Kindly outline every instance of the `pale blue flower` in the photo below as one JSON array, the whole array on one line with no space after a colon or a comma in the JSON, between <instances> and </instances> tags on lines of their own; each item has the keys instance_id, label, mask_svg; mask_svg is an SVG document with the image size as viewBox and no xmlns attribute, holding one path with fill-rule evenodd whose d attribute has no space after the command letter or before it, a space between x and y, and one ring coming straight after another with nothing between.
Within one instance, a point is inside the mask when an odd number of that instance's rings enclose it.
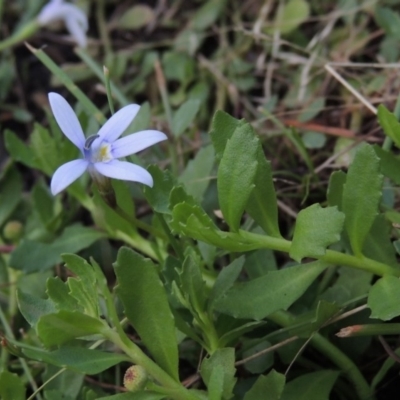
<instances>
[{"instance_id":1,"label":"pale blue flower","mask_svg":"<svg viewBox=\"0 0 400 400\"><path fill-rule=\"evenodd\" d=\"M100 129L96 135L85 138L80 124L73 110L64 98L56 93L49 93L50 105L56 120L63 133L81 152L82 158L68 162L57 169L51 180L51 193L56 195L77 179L87 170L94 176L99 174L109 178L139 182L151 187L153 186L153 180L148 171L137 165L116 159L136 153L167 138L165 134L156 130L145 130L119 138L138 113L140 106L134 104L125 106L113 115Z\"/></svg>"},{"instance_id":2,"label":"pale blue flower","mask_svg":"<svg viewBox=\"0 0 400 400\"><path fill-rule=\"evenodd\" d=\"M42 26L48 25L56 21L61 20L65 23L67 29L78 45L80 47L86 47L87 41L86 33L88 29L88 20L86 14L76 5L66 2L63 0L50 0L49 3L44 6L37 18L38 23Z\"/></svg>"}]
</instances>

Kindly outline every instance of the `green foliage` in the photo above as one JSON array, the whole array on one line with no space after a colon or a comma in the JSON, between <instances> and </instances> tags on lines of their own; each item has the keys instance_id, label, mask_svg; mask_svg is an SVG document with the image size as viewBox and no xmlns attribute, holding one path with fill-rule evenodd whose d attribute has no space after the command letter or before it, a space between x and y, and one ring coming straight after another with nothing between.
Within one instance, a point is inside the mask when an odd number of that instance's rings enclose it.
<instances>
[{"instance_id":1,"label":"green foliage","mask_svg":"<svg viewBox=\"0 0 400 400\"><path fill-rule=\"evenodd\" d=\"M24 355L30 358L34 359L60 367L67 365L69 369L80 373L92 375L97 374L123 361L129 361L128 357L120 354L110 353L106 353L101 351L78 347L70 346L64 346L52 352L39 349L32 349L28 348L23 350Z\"/></svg>"},{"instance_id":2,"label":"green foliage","mask_svg":"<svg viewBox=\"0 0 400 400\"><path fill-rule=\"evenodd\" d=\"M300 24L306 20L310 12L310 7L308 2L304 0L289 0L278 13L277 22L277 28L284 34L290 33L297 28Z\"/></svg>"},{"instance_id":3,"label":"green foliage","mask_svg":"<svg viewBox=\"0 0 400 400\"><path fill-rule=\"evenodd\" d=\"M267 393L270 400L280 400L284 388L285 382L285 376L276 372L275 370L271 370L271 372L266 376L261 375L254 384L249 391L245 394L244 400L258 400Z\"/></svg>"},{"instance_id":4,"label":"green foliage","mask_svg":"<svg viewBox=\"0 0 400 400\"><path fill-rule=\"evenodd\" d=\"M385 321L390 320L400 315L400 281L398 278L391 276L385 276L375 283L369 294L368 301L368 305L371 310L371 318L378 318Z\"/></svg>"},{"instance_id":5,"label":"green foliage","mask_svg":"<svg viewBox=\"0 0 400 400\"><path fill-rule=\"evenodd\" d=\"M12 213L17 206L21 199L22 183L21 177L15 168L8 168L3 176L0 177L1 181L0 192L0 226L2 226Z\"/></svg>"},{"instance_id":6,"label":"green foliage","mask_svg":"<svg viewBox=\"0 0 400 400\"><path fill-rule=\"evenodd\" d=\"M181 136L186 129L190 126L199 110L200 106L200 101L191 99L181 105L181 106L176 112L173 117L172 122L172 130L175 136L177 137Z\"/></svg>"},{"instance_id":7,"label":"green foliage","mask_svg":"<svg viewBox=\"0 0 400 400\"><path fill-rule=\"evenodd\" d=\"M214 151L212 146L207 146L198 151L195 158L189 161L185 170L180 176L179 181L184 184L187 193L195 198L197 201L201 202L211 179L210 175L213 167L214 157Z\"/></svg>"},{"instance_id":8,"label":"green foliage","mask_svg":"<svg viewBox=\"0 0 400 400\"><path fill-rule=\"evenodd\" d=\"M249 125L245 125L235 130L230 139L228 139L220 164L218 171L218 194L220 207L225 220L233 231L238 231L240 224L240 220L251 193L254 187L254 180L257 170L257 161L255 161L258 148L258 141L254 136L252 129Z\"/></svg>"},{"instance_id":9,"label":"green foliage","mask_svg":"<svg viewBox=\"0 0 400 400\"><path fill-rule=\"evenodd\" d=\"M173 317L168 302L166 293L160 281L154 264L128 248L121 248L118 254L115 270L118 281L117 293L124 307L125 314L132 325L136 330L144 343L158 363L176 379L178 375L178 354Z\"/></svg>"},{"instance_id":10,"label":"green foliage","mask_svg":"<svg viewBox=\"0 0 400 400\"><path fill-rule=\"evenodd\" d=\"M18 48L42 27L37 24L42 2L22 0L0 6L2 29L10 34L0 41L0 122L5 143L0 149L0 326L2 349L0 364L0 397L6 399L40 398L50 400L132 399L137 400L308 399L372 399L388 382L396 364L391 358L369 366L367 371L360 367L382 350L378 341L370 337L343 339L334 335L340 328L356 325L382 335L399 331L391 321L400 315L398 194L400 159L392 144L400 148L400 104L378 105L377 119L386 137L382 145L380 132L370 131L374 119L353 101L355 90L363 94L365 106L377 94L398 92L398 82L375 66L348 70L342 65L337 71L353 90L340 90L341 80L328 79L330 67L322 71L319 57L356 59L359 54L374 54L388 68L399 58L399 15L389 0L384 5L352 0L330 5L315 1L251 2L234 7L225 0L187 2L184 7L136 5L127 8L114 2L75 3L91 18L89 48L57 52L29 48L30 54ZM43 94L55 90L63 94L77 114L86 138L97 133L108 115L133 101L144 102L136 118L126 127L125 132L161 130L170 138L148 151L126 157L125 161L146 167L154 182L153 187L112 179L108 196L96 186L93 169L54 198L49 189L50 177L60 165L84 156L62 133ZM124 372L133 364L144 369L149 378L144 389L119 394ZM326 27L309 22L322 16ZM48 36L39 33L34 40L38 43ZM141 40L131 47L132 36ZM62 45L70 46L73 35Z\"/></svg>"},{"instance_id":11,"label":"green foliage","mask_svg":"<svg viewBox=\"0 0 400 400\"><path fill-rule=\"evenodd\" d=\"M293 380L286 385L280 400L328 400L330 392L339 374L335 371L324 370L304 375Z\"/></svg>"},{"instance_id":12,"label":"green foliage","mask_svg":"<svg viewBox=\"0 0 400 400\"><path fill-rule=\"evenodd\" d=\"M37 323L37 332L40 339L46 347L50 347L63 344L68 342L75 338L79 338L100 333L104 330L104 326L102 322L97 319L82 313L75 311L60 310L57 313L47 314L40 317Z\"/></svg>"},{"instance_id":13,"label":"green foliage","mask_svg":"<svg viewBox=\"0 0 400 400\"><path fill-rule=\"evenodd\" d=\"M231 398L236 379L234 377L235 373L235 369L234 365L235 359L234 355L235 353L233 348L226 348L218 350L209 357L204 359L201 366L201 375L209 391L210 399L216 400L219 399L227 399Z\"/></svg>"},{"instance_id":14,"label":"green foliage","mask_svg":"<svg viewBox=\"0 0 400 400\"><path fill-rule=\"evenodd\" d=\"M345 221L345 227L351 243L352 249L356 256L360 256L362 252L362 247L376 217L378 212L378 207L381 196L383 177L379 173L379 160L371 146L365 145L358 149L354 160L349 169L343 191L343 197L342 210L346 216Z\"/></svg>"},{"instance_id":15,"label":"green foliage","mask_svg":"<svg viewBox=\"0 0 400 400\"><path fill-rule=\"evenodd\" d=\"M323 256L328 246L340 240L340 235L343 226L345 215L335 207L321 208L319 204L315 204L303 210L299 213L296 223L294 235L289 255L299 263L303 257L316 257Z\"/></svg>"},{"instance_id":16,"label":"green foliage","mask_svg":"<svg viewBox=\"0 0 400 400\"><path fill-rule=\"evenodd\" d=\"M400 148L400 124L397 118L392 114L394 113L389 112L385 106L381 104L378 108L378 120L385 134L392 139L395 144Z\"/></svg>"},{"instance_id":17,"label":"green foliage","mask_svg":"<svg viewBox=\"0 0 400 400\"><path fill-rule=\"evenodd\" d=\"M291 267L278 271L271 271L263 276L244 283L239 283L226 292L215 304L215 308L220 312L226 313L237 318L242 318L261 319L279 310L286 310L303 294L316 278L328 265L318 262Z\"/></svg>"},{"instance_id":18,"label":"green foliage","mask_svg":"<svg viewBox=\"0 0 400 400\"><path fill-rule=\"evenodd\" d=\"M77 252L88 247L99 239L104 237L104 234L96 230L77 224L67 227L62 234L51 243L46 243L30 240L25 240L13 251L10 261L10 266L15 269L22 270L28 273L47 269L61 262L61 253L72 253Z\"/></svg>"},{"instance_id":19,"label":"green foliage","mask_svg":"<svg viewBox=\"0 0 400 400\"><path fill-rule=\"evenodd\" d=\"M23 400L26 398L25 395L26 390L24 384L21 379L17 375L5 370L0 373L0 395L3 400Z\"/></svg>"}]
</instances>

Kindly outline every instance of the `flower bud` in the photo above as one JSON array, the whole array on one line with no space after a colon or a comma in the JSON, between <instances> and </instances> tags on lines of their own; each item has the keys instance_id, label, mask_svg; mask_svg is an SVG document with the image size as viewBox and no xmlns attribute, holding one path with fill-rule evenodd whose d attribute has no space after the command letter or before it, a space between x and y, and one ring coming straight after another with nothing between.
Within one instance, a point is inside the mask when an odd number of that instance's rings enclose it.
<instances>
[{"instance_id":1,"label":"flower bud","mask_svg":"<svg viewBox=\"0 0 400 400\"><path fill-rule=\"evenodd\" d=\"M16 242L22 237L23 233L23 226L21 222L17 221L10 221L4 226L3 230L3 234L4 238L10 241L15 242Z\"/></svg>"},{"instance_id":2,"label":"flower bud","mask_svg":"<svg viewBox=\"0 0 400 400\"><path fill-rule=\"evenodd\" d=\"M129 367L125 373L124 378L124 386L128 391L133 392L143 389L147 381L147 374L146 370L142 367L138 365L134 365Z\"/></svg>"}]
</instances>

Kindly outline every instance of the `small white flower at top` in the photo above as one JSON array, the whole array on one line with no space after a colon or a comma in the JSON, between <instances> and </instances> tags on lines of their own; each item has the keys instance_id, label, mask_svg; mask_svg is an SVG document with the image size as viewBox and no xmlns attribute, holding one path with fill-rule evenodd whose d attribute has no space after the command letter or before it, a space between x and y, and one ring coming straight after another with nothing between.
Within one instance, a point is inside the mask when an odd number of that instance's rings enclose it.
<instances>
[{"instance_id":1,"label":"small white flower at top","mask_svg":"<svg viewBox=\"0 0 400 400\"><path fill-rule=\"evenodd\" d=\"M55 118L64 135L81 151L82 158L68 162L57 169L51 180L51 191L53 195L58 194L78 178L87 170L93 175L99 174L109 178L139 182L151 187L153 186L153 179L147 170L137 165L116 159L134 154L150 146L167 139L165 134L156 130L145 130L119 138L138 113L140 106L133 104L125 106L113 115L100 129L97 134L86 138L76 115L71 107L63 97L56 93L49 93L50 105Z\"/></svg>"},{"instance_id":2,"label":"small white flower at top","mask_svg":"<svg viewBox=\"0 0 400 400\"><path fill-rule=\"evenodd\" d=\"M87 41L86 33L88 29L88 20L86 14L77 6L62 0L50 0L50 2L43 7L37 18L38 23L42 26L45 26L60 20L64 21L67 29L78 45L78 46L83 48L86 47Z\"/></svg>"}]
</instances>

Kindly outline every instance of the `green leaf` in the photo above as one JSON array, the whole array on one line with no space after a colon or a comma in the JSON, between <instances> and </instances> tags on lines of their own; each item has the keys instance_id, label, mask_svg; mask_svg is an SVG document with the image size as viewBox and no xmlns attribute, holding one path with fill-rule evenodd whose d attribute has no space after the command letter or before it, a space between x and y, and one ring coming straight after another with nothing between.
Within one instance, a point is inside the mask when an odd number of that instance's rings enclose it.
<instances>
[{"instance_id":1,"label":"green leaf","mask_svg":"<svg viewBox=\"0 0 400 400\"><path fill-rule=\"evenodd\" d=\"M195 12L190 21L190 25L193 29L201 31L206 29L216 22L216 21L221 14L224 9L226 4L226 0L208 0Z\"/></svg>"},{"instance_id":2,"label":"green leaf","mask_svg":"<svg viewBox=\"0 0 400 400\"><path fill-rule=\"evenodd\" d=\"M343 210L342 209L343 188L346 181L346 174L342 171L335 171L330 176L328 188L327 193L327 197L328 205L332 207L336 206L339 210Z\"/></svg>"},{"instance_id":3,"label":"green leaf","mask_svg":"<svg viewBox=\"0 0 400 400\"><path fill-rule=\"evenodd\" d=\"M180 51L170 51L166 50L168 51L163 52L162 59L162 63L163 71L167 80L173 80L177 81L181 83L184 88L188 84L193 80L195 72L196 66L194 58L190 56L190 55ZM149 123L144 129L146 129Z\"/></svg>"},{"instance_id":4,"label":"green leaf","mask_svg":"<svg viewBox=\"0 0 400 400\"><path fill-rule=\"evenodd\" d=\"M99 301L98 297L96 277L92 266L83 259L75 254L63 254L62 258L65 263L67 268L77 275L77 278L68 278L68 285L70 289L70 293L71 297L75 298L82 307L86 314L97 318L99 315Z\"/></svg>"},{"instance_id":5,"label":"green leaf","mask_svg":"<svg viewBox=\"0 0 400 400\"><path fill-rule=\"evenodd\" d=\"M173 209L173 219L171 223L172 229L179 233L184 234L192 238L226 249L236 252L253 250L258 247L257 243L249 242L237 235L225 232L219 230L207 214L198 206L192 205L185 203L179 203Z\"/></svg>"},{"instance_id":6,"label":"green leaf","mask_svg":"<svg viewBox=\"0 0 400 400\"><path fill-rule=\"evenodd\" d=\"M116 196L117 205L129 215L134 215L135 211L134 200L133 202L132 194L126 182L117 179L113 179L111 182Z\"/></svg>"},{"instance_id":7,"label":"green leaf","mask_svg":"<svg viewBox=\"0 0 400 400\"><path fill-rule=\"evenodd\" d=\"M78 312L73 312L64 310L60 310L59 312L42 316L37 323L37 332L39 337L45 346L49 347L63 344L75 338L101 333L105 327L101 321L97 319Z\"/></svg>"},{"instance_id":8,"label":"green leaf","mask_svg":"<svg viewBox=\"0 0 400 400\"><path fill-rule=\"evenodd\" d=\"M7 169L4 175L0 181L0 227L4 224L18 205L21 200L22 184L22 180L20 175L14 167L12 167Z\"/></svg>"},{"instance_id":9,"label":"green leaf","mask_svg":"<svg viewBox=\"0 0 400 400\"><path fill-rule=\"evenodd\" d=\"M308 149L319 149L323 148L327 140L327 136L323 134L318 132L311 131L307 131L302 135L302 139L304 146Z\"/></svg>"},{"instance_id":10,"label":"green leaf","mask_svg":"<svg viewBox=\"0 0 400 400\"><path fill-rule=\"evenodd\" d=\"M172 131L175 137L181 136L186 129L191 125L194 119L200 108L200 100L191 99L183 103L173 116L172 123Z\"/></svg>"},{"instance_id":11,"label":"green leaf","mask_svg":"<svg viewBox=\"0 0 400 400\"><path fill-rule=\"evenodd\" d=\"M323 300L319 301L317 307L315 311L314 316L311 317L311 313L307 313L303 314L296 318L296 323L292 324L295 326L290 330L290 335L296 335L303 338L307 339L311 336L321 328L331 319L340 312L340 307L334 303L330 303Z\"/></svg>"},{"instance_id":12,"label":"green leaf","mask_svg":"<svg viewBox=\"0 0 400 400\"><path fill-rule=\"evenodd\" d=\"M203 198L204 193L209 185L211 179L210 175L214 164L214 150L212 146L207 146L198 151L194 159L189 161L184 171L179 178L179 182L183 183L188 194L194 197L197 201L201 202Z\"/></svg>"},{"instance_id":13,"label":"green leaf","mask_svg":"<svg viewBox=\"0 0 400 400\"><path fill-rule=\"evenodd\" d=\"M340 234L342 230L345 216L342 212L338 211L337 207L332 207L322 208L319 204L315 204L305 209L301 210L297 218L295 228L293 239L289 254L294 259L299 263L305 257L317 258L324 255L328 246L340 240Z\"/></svg>"},{"instance_id":14,"label":"green leaf","mask_svg":"<svg viewBox=\"0 0 400 400\"><path fill-rule=\"evenodd\" d=\"M209 312L213 310L215 302L217 302L233 285L236 280L239 276L242 270L245 260L244 256L241 256L233 261L232 263L222 269L219 274L210 293L209 298L209 302L208 306Z\"/></svg>"},{"instance_id":15,"label":"green leaf","mask_svg":"<svg viewBox=\"0 0 400 400\"><path fill-rule=\"evenodd\" d=\"M215 304L215 309L220 312L239 318L247 318L259 320L278 310L285 310L293 304L307 289L316 278L328 265L318 261L311 263L287 268L276 271L272 271L261 277L244 283L240 283L234 286L223 295Z\"/></svg>"},{"instance_id":16,"label":"green leaf","mask_svg":"<svg viewBox=\"0 0 400 400\"><path fill-rule=\"evenodd\" d=\"M28 273L48 269L62 261L61 256L62 253L75 253L83 249L88 247L97 240L106 236L97 230L77 224L66 228L60 236L50 244L27 240L22 240L19 246L12 252L10 260L10 266L15 269L22 270Z\"/></svg>"},{"instance_id":17,"label":"green leaf","mask_svg":"<svg viewBox=\"0 0 400 400\"><path fill-rule=\"evenodd\" d=\"M396 253L391 238L392 225L386 220L384 215L381 214L377 216L365 241L363 249L363 254L368 257L399 269L399 265L396 257Z\"/></svg>"},{"instance_id":18,"label":"green leaf","mask_svg":"<svg viewBox=\"0 0 400 400\"><path fill-rule=\"evenodd\" d=\"M354 254L358 256L361 255L364 242L372 226L374 220L377 214L378 207L381 196L381 192L383 177L379 173L379 160L371 146L365 144L359 148L349 169L343 191L343 200L342 211L346 214L345 223L345 227L347 231Z\"/></svg>"},{"instance_id":19,"label":"green leaf","mask_svg":"<svg viewBox=\"0 0 400 400\"><path fill-rule=\"evenodd\" d=\"M42 179L33 187L32 194L32 198L33 206L36 212L37 212L42 223L47 229L50 225L54 217L54 196L52 196L47 186Z\"/></svg>"},{"instance_id":20,"label":"green leaf","mask_svg":"<svg viewBox=\"0 0 400 400\"><path fill-rule=\"evenodd\" d=\"M51 352L40 349L35 349L31 348L22 350L27 357L60 367L64 367L80 373L92 375L97 374L119 363L129 361L129 357L121 354L104 352L81 347L64 346Z\"/></svg>"},{"instance_id":21,"label":"green leaf","mask_svg":"<svg viewBox=\"0 0 400 400\"><path fill-rule=\"evenodd\" d=\"M41 124L36 123L33 131L31 135L31 145L32 151L34 155L34 162L37 167L47 175L51 175L56 169L60 165L60 161L57 148L56 142L47 129L40 125Z\"/></svg>"},{"instance_id":22,"label":"green leaf","mask_svg":"<svg viewBox=\"0 0 400 400\"><path fill-rule=\"evenodd\" d=\"M213 118L212 125L212 130L210 133L211 139L215 150L215 154L216 160L220 161L222 157L228 140L233 134L236 129L237 128L247 123L245 120L238 120L223 111L218 110L215 114Z\"/></svg>"},{"instance_id":23,"label":"green leaf","mask_svg":"<svg viewBox=\"0 0 400 400\"><path fill-rule=\"evenodd\" d=\"M207 291L205 283L202 277L200 261L195 254L189 254L185 259L182 267L182 271L180 275L181 281L182 291L188 299L192 307L197 313L201 313L204 311L206 300L206 295Z\"/></svg>"},{"instance_id":24,"label":"green leaf","mask_svg":"<svg viewBox=\"0 0 400 400\"><path fill-rule=\"evenodd\" d=\"M373 148L380 160L380 169L382 174L390 179L398 185L400 185L400 174L398 173L400 169L400 158L396 155L390 152L383 149L379 145L374 145Z\"/></svg>"},{"instance_id":25,"label":"green leaf","mask_svg":"<svg viewBox=\"0 0 400 400\"><path fill-rule=\"evenodd\" d=\"M146 186L144 189L144 194L146 199L155 211L164 214L170 214L169 205L169 200L170 194L174 186L174 180L171 174L168 170L161 171L159 167L152 164L148 169L149 173L153 176L154 184L152 188Z\"/></svg>"},{"instance_id":26,"label":"green leaf","mask_svg":"<svg viewBox=\"0 0 400 400\"><path fill-rule=\"evenodd\" d=\"M344 305L352 299L364 296L368 293L371 287L371 281L373 276L370 272L346 267L339 267L337 270L338 276L335 281L323 294L320 298L329 302Z\"/></svg>"},{"instance_id":27,"label":"green leaf","mask_svg":"<svg viewBox=\"0 0 400 400\"><path fill-rule=\"evenodd\" d=\"M371 289L368 298L368 305L371 310L371 318L378 318L385 321L390 320L400 315L400 282L399 278L392 276L385 276L378 280Z\"/></svg>"},{"instance_id":28,"label":"green leaf","mask_svg":"<svg viewBox=\"0 0 400 400\"><path fill-rule=\"evenodd\" d=\"M58 276L54 278L49 278L46 283L46 292L48 296L53 302L58 311L62 309L69 311L77 311L81 312L83 309L75 298L71 296L69 292L70 290L68 285L62 281Z\"/></svg>"},{"instance_id":29,"label":"green leaf","mask_svg":"<svg viewBox=\"0 0 400 400\"><path fill-rule=\"evenodd\" d=\"M139 4L133 6L126 10L124 12L115 24L118 29L124 29L137 30L149 24L155 18L155 14L152 8L147 5L143 4Z\"/></svg>"},{"instance_id":30,"label":"green leaf","mask_svg":"<svg viewBox=\"0 0 400 400\"><path fill-rule=\"evenodd\" d=\"M273 182L270 161L269 163L266 159L260 143L257 150L257 169L254 180L254 188L249 197L248 202L245 208L250 215L261 227L267 234L277 237L281 237L278 222L278 215L276 194Z\"/></svg>"},{"instance_id":31,"label":"green leaf","mask_svg":"<svg viewBox=\"0 0 400 400\"><path fill-rule=\"evenodd\" d=\"M392 37L396 40L400 39L400 15L393 10L387 7L382 7L377 5L375 9L374 16L376 21L379 26L383 28L388 37Z\"/></svg>"},{"instance_id":32,"label":"green leaf","mask_svg":"<svg viewBox=\"0 0 400 400\"><path fill-rule=\"evenodd\" d=\"M278 14L277 29L283 34L287 34L291 32L301 25L308 17L310 12L310 6L308 2L304 0L289 0L284 6L282 12Z\"/></svg>"},{"instance_id":33,"label":"green leaf","mask_svg":"<svg viewBox=\"0 0 400 400\"><path fill-rule=\"evenodd\" d=\"M256 339L256 344L248 345L246 347L243 351L242 356L245 359L254 355L258 355L254 358L249 360L244 363L244 368L253 374L260 374L264 372L272 366L274 362L274 354L272 351L266 352L262 352L271 347L271 343L269 341L265 340L260 341Z\"/></svg>"},{"instance_id":34,"label":"green leaf","mask_svg":"<svg viewBox=\"0 0 400 400\"><path fill-rule=\"evenodd\" d=\"M234 365L235 361L235 350L232 348L225 348L221 349L217 349L211 356L204 359L202 363L200 373L207 387L212 386L220 385L223 399L227 399L231 398L232 391L236 381L234 377L236 369ZM217 399L219 398L215 397L213 398Z\"/></svg>"},{"instance_id":35,"label":"green leaf","mask_svg":"<svg viewBox=\"0 0 400 400\"><path fill-rule=\"evenodd\" d=\"M57 311L55 306L53 302L49 299L43 299L24 292L18 289L17 293L18 305L21 313L30 325L34 327L37 323L40 318L44 315L55 313Z\"/></svg>"},{"instance_id":36,"label":"green leaf","mask_svg":"<svg viewBox=\"0 0 400 400\"><path fill-rule=\"evenodd\" d=\"M242 336L248 332L250 332L257 328L266 324L266 321L250 321L252 322L247 322L233 329L229 330L221 335L219 339L219 343L221 347L228 345L232 345L236 344L238 340L240 340ZM220 321L224 316L229 317L222 314L219 317Z\"/></svg>"},{"instance_id":37,"label":"green leaf","mask_svg":"<svg viewBox=\"0 0 400 400\"><path fill-rule=\"evenodd\" d=\"M261 400L268 392L268 400L280 400L285 384L285 375L279 373L272 369L267 376L260 375L257 380L251 388L244 397L244 400Z\"/></svg>"},{"instance_id":38,"label":"green leaf","mask_svg":"<svg viewBox=\"0 0 400 400\"><path fill-rule=\"evenodd\" d=\"M257 156L259 142L249 123L236 129L232 136L227 142L226 147L219 166L217 183L219 202L222 213L231 230L238 231L240 224L240 220L250 195L254 187L254 182L258 167Z\"/></svg>"},{"instance_id":39,"label":"green leaf","mask_svg":"<svg viewBox=\"0 0 400 400\"><path fill-rule=\"evenodd\" d=\"M122 247L119 251L115 268L118 284L116 291L124 307L125 313L128 319L140 336L143 342L158 364L178 380L178 353L174 321L169 305L166 292L158 276L156 268L152 261L143 257L126 247Z\"/></svg>"},{"instance_id":40,"label":"green leaf","mask_svg":"<svg viewBox=\"0 0 400 400\"><path fill-rule=\"evenodd\" d=\"M304 110L300 112L298 117L298 121L302 122L306 122L309 121L315 117L325 108L325 104L326 100L325 97L316 97L312 102L312 103L307 106Z\"/></svg>"},{"instance_id":41,"label":"green leaf","mask_svg":"<svg viewBox=\"0 0 400 400\"><path fill-rule=\"evenodd\" d=\"M25 143L21 140L18 137L15 133L8 129L6 129L4 133L4 138L5 146L8 152L14 160L23 164L30 168L38 168L34 160L33 153Z\"/></svg>"},{"instance_id":42,"label":"green leaf","mask_svg":"<svg viewBox=\"0 0 400 400\"><path fill-rule=\"evenodd\" d=\"M385 134L393 140L397 147L400 147L400 123L394 114L389 111L382 103L378 107L377 112L378 120Z\"/></svg>"},{"instance_id":43,"label":"green leaf","mask_svg":"<svg viewBox=\"0 0 400 400\"><path fill-rule=\"evenodd\" d=\"M208 379L207 385L208 393L208 400L220 400L224 398L223 394L224 388L223 389L224 381L224 368L220 365L216 365L211 371L211 373Z\"/></svg>"},{"instance_id":44,"label":"green leaf","mask_svg":"<svg viewBox=\"0 0 400 400\"><path fill-rule=\"evenodd\" d=\"M97 222L106 229L113 239L121 240L133 247L154 258L158 258L150 242L141 235L133 224L119 214L108 205L104 201L96 189L94 189L95 194L94 197L94 202L97 207L96 216L101 220Z\"/></svg>"},{"instance_id":45,"label":"green leaf","mask_svg":"<svg viewBox=\"0 0 400 400\"><path fill-rule=\"evenodd\" d=\"M297 378L286 384L281 400L329 400L329 395L335 382L339 375L338 371L323 370L321 371L305 374Z\"/></svg>"},{"instance_id":46,"label":"green leaf","mask_svg":"<svg viewBox=\"0 0 400 400\"><path fill-rule=\"evenodd\" d=\"M50 364L47 364L44 371L41 375L42 381L47 383L43 393L45 400L61 400L59 399L67 400L78 399L81 392L82 396L81 400L96 400L92 397L85 396L84 380L85 378L84 374L78 373L69 369L66 370L59 374L60 368Z\"/></svg>"},{"instance_id":47,"label":"green leaf","mask_svg":"<svg viewBox=\"0 0 400 400\"><path fill-rule=\"evenodd\" d=\"M3 370L0 374L0 398L3 400L26 400L25 393L26 391L25 386L21 378L19 378L17 374L10 373L9 371Z\"/></svg>"},{"instance_id":48,"label":"green leaf","mask_svg":"<svg viewBox=\"0 0 400 400\"><path fill-rule=\"evenodd\" d=\"M188 195L184 188L181 186L175 186L172 190L170 196L169 202L170 202L169 206L171 210L178 204L182 203L186 203L188 205L195 207L199 207L199 203L195 200L193 196Z\"/></svg>"},{"instance_id":49,"label":"green leaf","mask_svg":"<svg viewBox=\"0 0 400 400\"><path fill-rule=\"evenodd\" d=\"M270 271L277 270L277 266L274 253L271 249L260 249L246 256L246 260L244 266L246 272L250 279L254 279L264 275Z\"/></svg>"}]
</instances>

